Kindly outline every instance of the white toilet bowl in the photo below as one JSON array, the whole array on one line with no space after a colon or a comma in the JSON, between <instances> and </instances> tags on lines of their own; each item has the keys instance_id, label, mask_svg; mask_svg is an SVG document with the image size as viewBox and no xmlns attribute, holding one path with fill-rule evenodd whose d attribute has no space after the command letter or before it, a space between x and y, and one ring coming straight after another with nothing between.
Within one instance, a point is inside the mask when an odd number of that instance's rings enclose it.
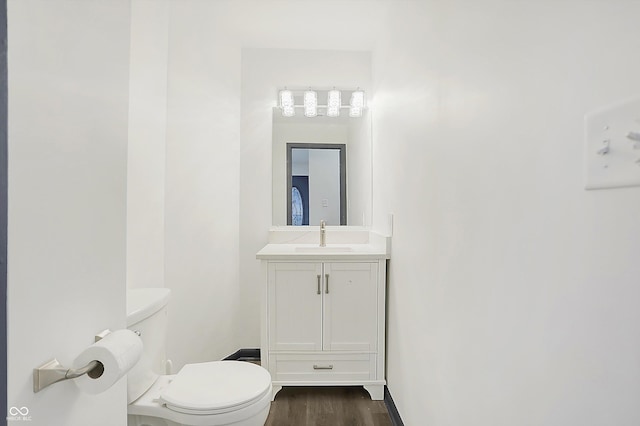
<instances>
[{"instance_id":1,"label":"white toilet bowl","mask_svg":"<svg viewBox=\"0 0 640 426\"><path fill-rule=\"evenodd\" d=\"M140 359L127 375L128 426L263 426L268 416L272 394L271 376L267 370L255 364L237 361L218 361L185 365L177 375L164 375L167 363L165 352L167 313L166 307L171 291L165 288L128 289L127 300L127 327L138 334L143 342L143 351Z\"/></svg>"},{"instance_id":2,"label":"white toilet bowl","mask_svg":"<svg viewBox=\"0 0 640 426\"><path fill-rule=\"evenodd\" d=\"M155 383L139 398L128 405L128 426L263 426L269 413L271 398L271 377L265 369L251 363L235 361L217 361L204 363L187 365L176 375L159 376Z\"/></svg>"}]
</instances>

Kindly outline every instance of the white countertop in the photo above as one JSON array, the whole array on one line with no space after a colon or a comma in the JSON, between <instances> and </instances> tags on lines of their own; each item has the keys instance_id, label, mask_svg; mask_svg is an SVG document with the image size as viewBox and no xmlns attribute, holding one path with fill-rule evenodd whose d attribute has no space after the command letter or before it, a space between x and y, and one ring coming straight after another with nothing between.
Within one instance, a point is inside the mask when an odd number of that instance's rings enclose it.
<instances>
[{"instance_id":1,"label":"white countertop","mask_svg":"<svg viewBox=\"0 0 640 426\"><path fill-rule=\"evenodd\" d=\"M390 238L382 236L373 232L367 231L365 238L363 230L358 230L357 234L350 230L343 231L336 229L331 229L327 232L328 240L340 241L337 243L328 242L326 247L320 247L317 241L320 232L312 228L297 234L295 230L287 230L281 233L280 230L271 231L270 242L257 253L256 258L263 260L375 260L390 258Z\"/></svg>"},{"instance_id":2,"label":"white countertop","mask_svg":"<svg viewBox=\"0 0 640 426\"><path fill-rule=\"evenodd\" d=\"M256 254L257 259L271 260L364 260L385 259L389 257L384 246L368 244L329 244L325 247L321 247L316 244L268 244Z\"/></svg>"}]
</instances>

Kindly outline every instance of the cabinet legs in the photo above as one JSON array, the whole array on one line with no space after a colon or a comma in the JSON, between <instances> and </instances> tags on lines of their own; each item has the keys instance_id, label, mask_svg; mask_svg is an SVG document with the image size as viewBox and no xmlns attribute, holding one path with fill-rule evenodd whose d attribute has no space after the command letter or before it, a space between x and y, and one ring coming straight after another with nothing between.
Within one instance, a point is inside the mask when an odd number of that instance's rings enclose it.
<instances>
[{"instance_id":1,"label":"cabinet legs","mask_svg":"<svg viewBox=\"0 0 640 426\"><path fill-rule=\"evenodd\" d=\"M364 389L370 394L372 400L383 400L384 398L384 385L363 385Z\"/></svg>"},{"instance_id":2,"label":"cabinet legs","mask_svg":"<svg viewBox=\"0 0 640 426\"><path fill-rule=\"evenodd\" d=\"M280 385L272 385L272 394L271 401L273 401L275 399L276 395L282 388L282 386Z\"/></svg>"}]
</instances>

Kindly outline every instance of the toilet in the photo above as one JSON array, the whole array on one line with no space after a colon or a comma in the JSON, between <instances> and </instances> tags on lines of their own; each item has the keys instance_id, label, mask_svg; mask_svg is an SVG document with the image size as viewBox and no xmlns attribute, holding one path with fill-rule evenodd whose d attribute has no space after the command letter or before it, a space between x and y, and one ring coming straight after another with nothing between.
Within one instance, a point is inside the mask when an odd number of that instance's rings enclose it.
<instances>
[{"instance_id":1,"label":"toilet","mask_svg":"<svg viewBox=\"0 0 640 426\"><path fill-rule=\"evenodd\" d=\"M140 360L127 374L128 426L263 426L269 413L272 392L271 377L267 370L250 362L230 361L221 361L187 364L175 375L166 374L168 362L165 355L165 347L167 320L166 306L170 296L170 290L164 288L128 289L127 300L127 328L139 334L144 346Z\"/></svg>"}]
</instances>

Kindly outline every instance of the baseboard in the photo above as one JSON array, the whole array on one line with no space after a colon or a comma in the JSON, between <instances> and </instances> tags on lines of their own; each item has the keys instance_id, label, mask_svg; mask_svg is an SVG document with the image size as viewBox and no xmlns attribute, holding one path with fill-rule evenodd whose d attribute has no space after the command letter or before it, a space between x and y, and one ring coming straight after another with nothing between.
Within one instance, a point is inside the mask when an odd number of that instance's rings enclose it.
<instances>
[{"instance_id":1,"label":"baseboard","mask_svg":"<svg viewBox=\"0 0 640 426\"><path fill-rule=\"evenodd\" d=\"M393 426L405 426L402 420L395 404L387 386L385 384L384 391L384 401L391 419Z\"/></svg>"},{"instance_id":2,"label":"baseboard","mask_svg":"<svg viewBox=\"0 0 640 426\"><path fill-rule=\"evenodd\" d=\"M248 349L240 349L223 359L224 360L252 361L259 361L261 357L260 356L260 349Z\"/></svg>"},{"instance_id":3,"label":"baseboard","mask_svg":"<svg viewBox=\"0 0 640 426\"><path fill-rule=\"evenodd\" d=\"M384 389L384 402L386 406L393 425L394 426L405 426L402 420L395 404L387 386L385 384ZM245 349L238 349L236 352L224 358L224 360L255 361L260 361L260 349Z\"/></svg>"}]
</instances>

